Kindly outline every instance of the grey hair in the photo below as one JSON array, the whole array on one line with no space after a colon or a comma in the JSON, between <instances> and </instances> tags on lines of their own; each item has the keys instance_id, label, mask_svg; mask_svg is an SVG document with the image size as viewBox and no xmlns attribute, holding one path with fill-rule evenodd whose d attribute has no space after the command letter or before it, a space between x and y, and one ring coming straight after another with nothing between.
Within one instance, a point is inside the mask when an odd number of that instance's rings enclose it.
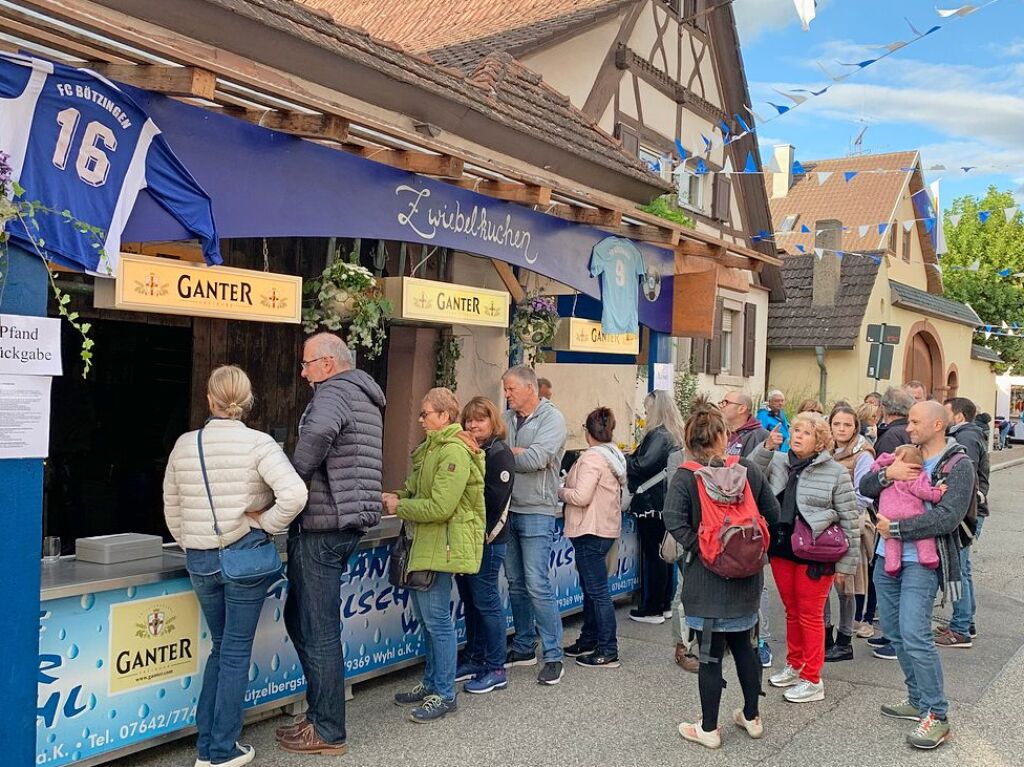
<instances>
[{"instance_id":1,"label":"grey hair","mask_svg":"<svg viewBox=\"0 0 1024 767\"><path fill-rule=\"evenodd\" d=\"M885 416L901 416L906 417L915 403L914 397L901 387L889 387L882 396L881 407Z\"/></svg>"},{"instance_id":2,"label":"grey hair","mask_svg":"<svg viewBox=\"0 0 1024 767\"><path fill-rule=\"evenodd\" d=\"M753 401L750 396L743 392L735 392L736 396L738 400L738 404L746 407L749 413L753 413Z\"/></svg>"},{"instance_id":3,"label":"grey hair","mask_svg":"<svg viewBox=\"0 0 1024 767\"><path fill-rule=\"evenodd\" d=\"M772 398L777 395L785 397L785 394L781 390L777 389L773 389L768 392L766 396L766 400L770 400Z\"/></svg>"},{"instance_id":4,"label":"grey hair","mask_svg":"<svg viewBox=\"0 0 1024 767\"><path fill-rule=\"evenodd\" d=\"M685 442L685 423L673 398L669 392L664 390L656 390L649 393L645 399L646 421L644 431L645 435L649 434L659 427L663 425L676 445L682 447Z\"/></svg>"},{"instance_id":5,"label":"grey hair","mask_svg":"<svg viewBox=\"0 0 1024 767\"><path fill-rule=\"evenodd\" d=\"M533 387L535 393L539 391L538 377L534 369L525 365L519 365L508 369L502 376L502 380L509 378L515 378L522 383Z\"/></svg>"},{"instance_id":6,"label":"grey hair","mask_svg":"<svg viewBox=\"0 0 1024 767\"><path fill-rule=\"evenodd\" d=\"M343 340L335 334L323 332L312 336L306 341L321 354L334 359L341 370L348 370L354 368L354 359L351 351Z\"/></svg>"}]
</instances>

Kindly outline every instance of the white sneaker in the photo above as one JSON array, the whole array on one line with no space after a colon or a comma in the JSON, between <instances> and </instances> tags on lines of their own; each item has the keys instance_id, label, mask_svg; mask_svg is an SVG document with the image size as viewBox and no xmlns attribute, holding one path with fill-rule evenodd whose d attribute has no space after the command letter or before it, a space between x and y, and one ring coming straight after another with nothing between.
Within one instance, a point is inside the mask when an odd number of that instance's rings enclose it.
<instances>
[{"instance_id":1,"label":"white sneaker","mask_svg":"<svg viewBox=\"0 0 1024 767\"><path fill-rule=\"evenodd\" d=\"M679 734L686 740L698 743L710 749L717 749L721 747L721 737L720 728L710 732L705 732L702 728L700 719L693 723L685 722L681 723L678 727Z\"/></svg>"},{"instance_id":2,"label":"white sneaker","mask_svg":"<svg viewBox=\"0 0 1024 767\"><path fill-rule=\"evenodd\" d=\"M783 669L770 677L769 681L773 686L782 688L796 685L800 680L800 672L787 664Z\"/></svg>"},{"instance_id":3,"label":"white sneaker","mask_svg":"<svg viewBox=\"0 0 1024 767\"><path fill-rule=\"evenodd\" d=\"M197 758L194 763L194 767L211 767L211 763L209 760L205 760Z\"/></svg>"},{"instance_id":4,"label":"white sneaker","mask_svg":"<svg viewBox=\"0 0 1024 767\"><path fill-rule=\"evenodd\" d=\"M759 715L753 720L747 720L743 713L743 708L734 710L734 721L737 726L745 730L751 739L759 739L763 737L764 731L762 719Z\"/></svg>"},{"instance_id":5,"label":"white sneaker","mask_svg":"<svg viewBox=\"0 0 1024 767\"><path fill-rule=\"evenodd\" d=\"M211 767L242 767L253 761L255 754L255 750L253 746L249 746L236 743L236 746L243 752L229 761L214 764L210 761Z\"/></svg>"},{"instance_id":6,"label":"white sneaker","mask_svg":"<svg viewBox=\"0 0 1024 767\"><path fill-rule=\"evenodd\" d=\"M823 682L814 683L801 679L796 685L791 687L785 691L784 698L788 701L794 703L804 703L824 700L825 694L824 686Z\"/></svg>"},{"instance_id":7,"label":"white sneaker","mask_svg":"<svg viewBox=\"0 0 1024 767\"><path fill-rule=\"evenodd\" d=\"M662 615L666 620L670 620L672 617L673 613L671 609L670 609L663 611Z\"/></svg>"}]
</instances>

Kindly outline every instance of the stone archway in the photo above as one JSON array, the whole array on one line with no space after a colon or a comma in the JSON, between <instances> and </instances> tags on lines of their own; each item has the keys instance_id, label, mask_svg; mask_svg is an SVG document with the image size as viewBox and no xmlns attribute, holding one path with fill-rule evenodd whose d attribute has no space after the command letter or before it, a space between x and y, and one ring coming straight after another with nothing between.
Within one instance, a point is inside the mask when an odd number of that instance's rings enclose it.
<instances>
[{"instance_id":1,"label":"stone archway","mask_svg":"<svg viewBox=\"0 0 1024 767\"><path fill-rule=\"evenodd\" d=\"M952 398L958 396L959 382L959 375L957 366L954 364L950 364L946 377L946 385L945 398Z\"/></svg>"},{"instance_id":2,"label":"stone archway","mask_svg":"<svg viewBox=\"0 0 1024 767\"><path fill-rule=\"evenodd\" d=\"M940 400L946 398L947 382L943 351L937 330L928 321L924 320L914 324L906 336L906 345L904 361L903 381L920 380L925 386L929 394Z\"/></svg>"}]
</instances>

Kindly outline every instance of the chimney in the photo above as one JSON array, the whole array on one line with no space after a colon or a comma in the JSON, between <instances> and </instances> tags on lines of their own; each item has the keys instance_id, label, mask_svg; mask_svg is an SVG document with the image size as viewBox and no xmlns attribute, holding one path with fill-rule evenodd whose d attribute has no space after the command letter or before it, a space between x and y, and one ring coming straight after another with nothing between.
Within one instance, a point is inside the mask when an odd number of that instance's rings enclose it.
<instances>
[{"instance_id":1,"label":"chimney","mask_svg":"<svg viewBox=\"0 0 1024 767\"><path fill-rule=\"evenodd\" d=\"M835 307L838 298L840 282L841 262L837 251L841 249L842 235L842 223L834 218L815 221L815 252L813 264L812 293L812 305L818 307Z\"/></svg>"},{"instance_id":2,"label":"chimney","mask_svg":"<svg viewBox=\"0 0 1024 767\"><path fill-rule=\"evenodd\" d=\"M793 177L792 173L795 151L793 146L787 144L773 147L774 160L780 171L773 174L772 199L785 198L792 185Z\"/></svg>"}]
</instances>

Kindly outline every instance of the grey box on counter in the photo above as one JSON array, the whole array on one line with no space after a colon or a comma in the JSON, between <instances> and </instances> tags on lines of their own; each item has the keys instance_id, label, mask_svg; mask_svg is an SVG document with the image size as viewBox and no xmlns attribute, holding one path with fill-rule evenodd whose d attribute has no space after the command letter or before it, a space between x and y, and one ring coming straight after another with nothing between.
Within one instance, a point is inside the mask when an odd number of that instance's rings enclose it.
<instances>
[{"instance_id":1,"label":"grey box on counter","mask_svg":"<svg viewBox=\"0 0 1024 767\"><path fill-rule=\"evenodd\" d=\"M162 546L163 542L160 536L135 533L125 533L76 539L76 558L81 561L103 564L111 564L162 556L163 550Z\"/></svg>"}]
</instances>

